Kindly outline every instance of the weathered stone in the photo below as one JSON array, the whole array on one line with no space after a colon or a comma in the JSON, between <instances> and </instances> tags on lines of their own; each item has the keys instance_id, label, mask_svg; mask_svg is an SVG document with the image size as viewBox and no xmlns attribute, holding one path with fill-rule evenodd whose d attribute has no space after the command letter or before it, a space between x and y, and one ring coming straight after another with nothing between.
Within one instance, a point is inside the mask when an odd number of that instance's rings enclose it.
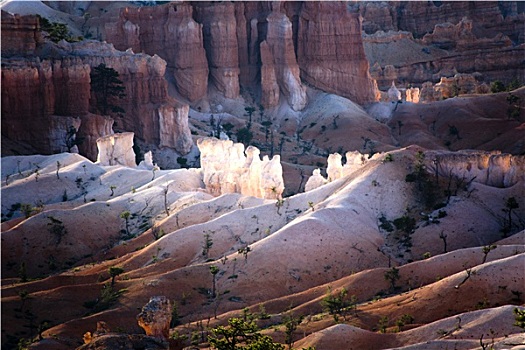
<instances>
[{"instance_id":1,"label":"weathered stone","mask_svg":"<svg viewBox=\"0 0 525 350\"><path fill-rule=\"evenodd\" d=\"M301 70L301 77L310 84L325 91L331 92L341 95L361 104L377 100L377 87L369 72L369 65L364 50L361 35L361 23L358 14L348 12L344 2L304 2L299 21L297 56Z\"/></svg>"},{"instance_id":2,"label":"weathered stone","mask_svg":"<svg viewBox=\"0 0 525 350\"><path fill-rule=\"evenodd\" d=\"M320 187L328 182L321 174L319 169L314 169L312 175L307 181L305 185L305 192L307 192L315 189L319 187Z\"/></svg>"},{"instance_id":3,"label":"weathered stone","mask_svg":"<svg viewBox=\"0 0 525 350\"><path fill-rule=\"evenodd\" d=\"M220 140L213 138L203 138L198 140L197 144L201 153L201 169L203 176L203 181L207 189L211 194L216 196L227 193L235 193L269 199L281 198L284 190L284 182L282 176L282 168L279 156L274 156L271 160L266 156L260 159L260 150L250 145L244 153L244 146L239 143L234 144L231 140Z\"/></svg>"},{"instance_id":4,"label":"weathered stone","mask_svg":"<svg viewBox=\"0 0 525 350\"><path fill-rule=\"evenodd\" d=\"M119 133L102 137L97 140L98 154L97 163L108 166L117 165L121 165L131 167L136 167L135 158L135 154L133 150L133 140L134 134L130 131L125 133Z\"/></svg>"},{"instance_id":5,"label":"weathered stone","mask_svg":"<svg viewBox=\"0 0 525 350\"><path fill-rule=\"evenodd\" d=\"M121 9L117 19L105 24L105 39L114 44L117 49L125 50L131 47L134 52L144 52L152 55L157 54L166 61L169 69L174 73L175 83L180 94L191 102L196 101L206 96L207 90L207 82L209 70L203 43L203 26L192 19L193 9L191 5L186 3L171 3L165 5L146 7L127 7ZM160 27L159 23L164 23Z\"/></svg>"},{"instance_id":6,"label":"weathered stone","mask_svg":"<svg viewBox=\"0 0 525 350\"><path fill-rule=\"evenodd\" d=\"M137 318L139 326L143 328L146 333L146 335L167 340L169 336L169 331L172 314L172 303L164 296L156 296L150 298L149 302L143 307Z\"/></svg>"},{"instance_id":7,"label":"weathered stone","mask_svg":"<svg viewBox=\"0 0 525 350\"><path fill-rule=\"evenodd\" d=\"M226 98L237 98L239 95L239 50L237 38L237 27L234 4L226 2L218 3L210 3L198 2L194 4L196 20L203 25L203 38L207 56L211 80L218 90L223 93Z\"/></svg>"},{"instance_id":8,"label":"weathered stone","mask_svg":"<svg viewBox=\"0 0 525 350\"><path fill-rule=\"evenodd\" d=\"M297 111L302 110L307 103L305 89L300 82L300 71L296 60L293 43L292 32L292 24L286 15L275 9L267 18L268 27L267 28L266 42L271 55L261 55L261 60L263 65L268 64L273 66L277 82L281 91L291 108ZM263 89L263 91L269 91L272 95L272 89ZM272 84L271 78L267 80Z\"/></svg>"},{"instance_id":9,"label":"weathered stone","mask_svg":"<svg viewBox=\"0 0 525 350\"><path fill-rule=\"evenodd\" d=\"M37 16L25 16L13 15L2 10L1 13L1 31L2 53L2 57L9 57L15 55L32 55L34 54L38 44L42 42L42 38L40 30L40 25Z\"/></svg>"}]
</instances>

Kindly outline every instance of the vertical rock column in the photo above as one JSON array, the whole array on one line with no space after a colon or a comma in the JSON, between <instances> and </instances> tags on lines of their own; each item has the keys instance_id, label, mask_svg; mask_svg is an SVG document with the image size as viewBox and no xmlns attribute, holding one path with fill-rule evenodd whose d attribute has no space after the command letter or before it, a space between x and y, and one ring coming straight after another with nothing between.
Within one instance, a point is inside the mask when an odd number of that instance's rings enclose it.
<instances>
[{"instance_id":1,"label":"vertical rock column","mask_svg":"<svg viewBox=\"0 0 525 350\"><path fill-rule=\"evenodd\" d=\"M377 87L375 82L369 74L369 64L365 55L361 34L361 21L358 14L348 12L345 2L333 2L304 2L299 19L298 38L298 59L301 72L301 78L320 89L338 94L348 98L360 104L377 100Z\"/></svg>"},{"instance_id":2,"label":"vertical rock column","mask_svg":"<svg viewBox=\"0 0 525 350\"><path fill-rule=\"evenodd\" d=\"M264 92L274 94L272 86L273 82L271 69L273 64L274 73L281 92L286 98L289 105L296 111L302 110L305 106L307 101L305 89L302 85L300 79L300 72L295 55L293 43L292 24L286 15L278 11L278 4L267 18L268 26L266 40L261 43L261 60L263 68L261 72L261 76L263 95L262 101L273 102L273 98L264 96ZM269 84L266 88L263 83ZM266 50L266 44L269 50Z\"/></svg>"},{"instance_id":3,"label":"vertical rock column","mask_svg":"<svg viewBox=\"0 0 525 350\"><path fill-rule=\"evenodd\" d=\"M197 2L195 5L196 18L203 27L203 38L207 56L212 83L216 86L219 91L223 93L226 98L237 98L239 95L239 50L237 38L237 25L235 13L235 8L233 3L220 3L206 4Z\"/></svg>"}]
</instances>

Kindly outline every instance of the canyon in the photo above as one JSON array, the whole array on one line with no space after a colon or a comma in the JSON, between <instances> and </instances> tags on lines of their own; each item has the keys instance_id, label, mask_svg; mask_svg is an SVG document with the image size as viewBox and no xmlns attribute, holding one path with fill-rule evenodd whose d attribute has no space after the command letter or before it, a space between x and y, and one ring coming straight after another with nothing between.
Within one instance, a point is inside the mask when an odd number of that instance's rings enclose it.
<instances>
[{"instance_id":1,"label":"canyon","mask_svg":"<svg viewBox=\"0 0 525 350\"><path fill-rule=\"evenodd\" d=\"M95 1L8 1L0 5L2 32L2 128L1 189L2 349L221 349L219 333L241 325L255 328L236 345L275 349L428 349L522 348L523 344L525 228L525 118L524 100L525 8L521 2L235 1L231 2Z\"/></svg>"}]
</instances>

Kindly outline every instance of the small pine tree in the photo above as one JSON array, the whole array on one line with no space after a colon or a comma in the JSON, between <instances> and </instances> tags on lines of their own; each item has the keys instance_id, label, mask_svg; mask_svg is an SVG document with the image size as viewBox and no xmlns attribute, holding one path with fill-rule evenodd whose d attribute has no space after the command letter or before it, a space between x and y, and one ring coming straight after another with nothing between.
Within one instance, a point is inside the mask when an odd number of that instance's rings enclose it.
<instances>
[{"instance_id":1,"label":"small pine tree","mask_svg":"<svg viewBox=\"0 0 525 350\"><path fill-rule=\"evenodd\" d=\"M93 68L91 74L91 87L96 97L97 105L98 109L106 116L110 110L114 112L123 112L123 110L115 105L113 103L115 99L121 99L125 97L125 88L122 81L119 78L119 74L115 69L108 67L103 63Z\"/></svg>"},{"instance_id":2,"label":"small pine tree","mask_svg":"<svg viewBox=\"0 0 525 350\"><path fill-rule=\"evenodd\" d=\"M122 268L113 266L108 269L108 271L112 279L111 280L111 287L113 287L115 283L115 278L124 272L124 269Z\"/></svg>"}]
</instances>

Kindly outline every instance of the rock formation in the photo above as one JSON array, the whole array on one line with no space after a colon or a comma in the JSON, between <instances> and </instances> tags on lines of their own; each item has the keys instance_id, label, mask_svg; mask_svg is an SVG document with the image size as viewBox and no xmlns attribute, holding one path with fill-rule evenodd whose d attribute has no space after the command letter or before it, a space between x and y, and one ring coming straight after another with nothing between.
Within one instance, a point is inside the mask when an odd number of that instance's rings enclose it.
<instances>
[{"instance_id":1,"label":"rock formation","mask_svg":"<svg viewBox=\"0 0 525 350\"><path fill-rule=\"evenodd\" d=\"M387 93L389 101L396 102L400 100L401 100L401 93L396 87L394 81L393 81L391 86Z\"/></svg>"},{"instance_id":2,"label":"rock formation","mask_svg":"<svg viewBox=\"0 0 525 350\"><path fill-rule=\"evenodd\" d=\"M270 160L267 155L260 159L260 152L256 147L250 146L244 152L244 146L239 143L234 143L229 140L220 140L213 138L203 138L198 140L197 144L201 154L201 169L205 186L210 193L216 196L227 193L240 193L244 195L270 199L276 199L281 198L284 188L280 156L276 155Z\"/></svg>"},{"instance_id":3,"label":"rock formation","mask_svg":"<svg viewBox=\"0 0 525 350\"><path fill-rule=\"evenodd\" d=\"M138 324L145 330L146 335L140 334L124 334L111 332L105 322L101 321L97 322L97 330L92 334L88 332L84 334L84 345L76 349L81 350L98 350L121 349L138 349L161 350L169 349L168 339L170 322L172 317L171 313L172 309L171 303L165 296L156 296L150 298L149 302L143 307L141 312L137 317Z\"/></svg>"},{"instance_id":4,"label":"rock formation","mask_svg":"<svg viewBox=\"0 0 525 350\"><path fill-rule=\"evenodd\" d=\"M193 20L193 9L191 5L186 3L172 3L167 5L148 7L127 7L120 9L118 16L105 24L105 39L113 44L118 50L126 50L130 48L135 52L144 52L151 55L157 54L165 60L169 69L173 72L175 83L180 94L191 102L201 99L206 96L208 83L208 64L204 47L203 26ZM221 57L213 55L215 65L219 65L228 57ZM215 77L225 73L227 78L226 71L214 71ZM222 35L227 34L214 31L214 35Z\"/></svg>"},{"instance_id":5,"label":"rock formation","mask_svg":"<svg viewBox=\"0 0 525 350\"><path fill-rule=\"evenodd\" d=\"M267 109L273 108L278 106L279 102L280 92L279 86L277 82L276 70L273 61L273 56L270 50L266 41L263 41L260 46L261 62L261 104Z\"/></svg>"},{"instance_id":6,"label":"rock formation","mask_svg":"<svg viewBox=\"0 0 525 350\"><path fill-rule=\"evenodd\" d=\"M329 182L322 176L319 169L314 169L312 173L312 175L307 181L305 185L305 192L307 192L315 189Z\"/></svg>"},{"instance_id":7,"label":"rock formation","mask_svg":"<svg viewBox=\"0 0 525 350\"><path fill-rule=\"evenodd\" d=\"M116 16L106 19L103 38L114 44L117 49L124 50L131 47L136 53L141 51L151 54L157 54L166 60L169 71L173 70L178 91L193 104L207 95L208 70L211 83L228 98L237 98L240 84L253 89L258 83L255 78L259 75L262 90L261 103L265 108L276 107L281 94L294 110L301 110L306 105L306 94L301 82L301 77L317 88L349 97L359 103L376 100L375 85L369 75L360 33L360 22L358 16L347 11L344 4L314 4L309 2L293 4L250 2L237 2L233 4L223 3L180 3L138 8L130 7L121 8ZM333 37L323 48L319 46L320 38ZM158 21L166 24L159 30ZM302 19L299 26L299 14Z\"/></svg>"},{"instance_id":8,"label":"rock formation","mask_svg":"<svg viewBox=\"0 0 525 350\"><path fill-rule=\"evenodd\" d=\"M189 106L178 104L174 106L170 105L163 105L157 109L159 124L159 134L160 138L159 147L166 147L173 148L182 154L187 154L191 149L193 145L193 141L191 137L191 133L188 124L188 120Z\"/></svg>"},{"instance_id":9,"label":"rock formation","mask_svg":"<svg viewBox=\"0 0 525 350\"><path fill-rule=\"evenodd\" d=\"M38 153L47 154L72 150L66 143L67 133L73 128L78 132L75 137L84 141L77 146L81 153L93 160L97 157L96 140L100 137L112 134L113 119L100 115L94 97L91 93L90 70L102 63L118 72L125 88L126 97L114 103L125 111L118 119L115 127L119 130L131 131L146 143L173 148L182 155L188 153L193 144L187 122L189 107L178 102L168 96L168 86L164 76L167 63L159 57L115 50L111 44L89 41L74 43L61 42L57 45L38 39L39 29L36 17L17 17L3 13L6 22L1 36L7 43L32 42L22 47L12 47L5 51L25 58L14 57L3 59L2 80L2 135L12 141L31 144ZM25 41L17 37L12 39L22 22L25 26Z\"/></svg>"},{"instance_id":10,"label":"rock formation","mask_svg":"<svg viewBox=\"0 0 525 350\"><path fill-rule=\"evenodd\" d=\"M278 85L283 95L287 100L289 105L296 111L302 110L306 104L306 95L305 90L301 83L299 67L296 60L292 38L292 25L287 16L279 11L278 5L274 5L276 6L267 18L267 31L266 40L261 43L261 46L267 45L268 50L261 48L261 62L263 66L266 66L264 72L269 75L266 77L261 77L261 82L263 93L268 92L272 96L274 95L273 88L275 84L271 76L275 76ZM268 88L263 85L267 82L271 86ZM272 100L272 97L265 99Z\"/></svg>"},{"instance_id":11,"label":"rock formation","mask_svg":"<svg viewBox=\"0 0 525 350\"><path fill-rule=\"evenodd\" d=\"M147 336L150 336L167 340L169 336L169 331L172 314L172 303L164 296L156 296L150 298L149 302L143 307L137 318L139 326L143 328Z\"/></svg>"},{"instance_id":12,"label":"rock formation","mask_svg":"<svg viewBox=\"0 0 525 350\"><path fill-rule=\"evenodd\" d=\"M2 52L2 57L8 57L16 55L30 55L34 53L38 44L42 42L42 38L40 30L40 26L36 16L26 16L12 15L4 11L1 11L1 30Z\"/></svg>"},{"instance_id":13,"label":"rock formation","mask_svg":"<svg viewBox=\"0 0 525 350\"><path fill-rule=\"evenodd\" d=\"M458 73L472 73L477 72L488 82L498 79L508 82L517 76L523 76L524 72L522 61L525 50L525 11L515 2L506 2L500 6L493 2L445 2L441 3L425 2L373 2L367 3L363 2L351 6L363 16L363 29L367 33L364 37L367 56L374 68L371 73L381 89L385 91L393 78L399 83L421 84L426 81L437 83L441 77L451 77ZM411 36L401 39L400 35L405 33ZM392 65L391 70L386 70L386 64Z\"/></svg>"},{"instance_id":14,"label":"rock formation","mask_svg":"<svg viewBox=\"0 0 525 350\"><path fill-rule=\"evenodd\" d=\"M4 59L2 70L2 135L14 141L31 144L39 153L48 154L56 152L67 151L65 135L71 126L78 129L79 125L77 117L88 113L90 90L89 77L90 69L88 65L84 64L77 58L65 58L58 60L34 60Z\"/></svg>"},{"instance_id":15,"label":"rock formation","mask_svg":"<svg viewBox=\"0 0 525 350\"><path fill-rule=\"evenodd\" d=\"M76 137L84 140L78 145L79 153L93 160L97 159L98 154L97 141L100 138L114 133L113 128L114 120L108 116L104 116L88 113L80 116L81 123L77 133Z\"/></svg>"},{"instance_id":16,"label":"rock formation","mask_svg":"<svg viewBox=\"0 0 525 350\"><path fill-rule=\"evenodd\" d=\"M507 188L512 186L519 182L525 182L525 156L515 156L508 154L502 154L496 151L490 152L474 151L458 153L434 151L426 152L427 167L431 172L435 172L437 167L438 175L448 179L451 174L462 179L466 182L472 181L495 187Z\"/></svg>"},{"instance_id":17,"label":"rock formation","mask_svg":"<svg viewBox=\"0 0 525 350\"><path fill-rule=\"evenodd\" d=\"M344 177L361 168L366 164L368 160L364 155L357 151L353 151L345 153L346 161L345 165L342 162L343 158L339 153L329 154L327 161L327 178L324 178L320 173L319 169L314 170L312 176L307 181L305 188L305 192L310 191L325 184L339 179ZM377 156L372 157L376 158Z\"/></svg>"},{"instance_id":18,"label":"rock formation","mask_svg":"<svg viewBox=\"0 0 525 350\"><path fill-rule=\"evenodd\" d=\"M133 150L133 140L134 134L130 131L125 133L120 133L102 137L97 140L98 153L97 162L101 165L106 165L110 166L115 165L121 165L131 167L136 167L135 158L135 154Z\"/></svg>"},{"instance_id":19,"label":"rock formation","mask_svg":"<svg viewBox=\"0 0 525 350\"><path fill-rule=\"evenodd\" d=\"M360 104L377 100L377 88L369 73L369 65L363 47L361 36L361 22L358 14L350 13L343 2L304 2L299 19L297 56L301 70L301 77L309 83L325 91L332 92L348 98Z\"/></svg>"},{"instance_id":20,"label":"rock formation","mask_svg":"<svg viewBox=\"0 0 525 350\"><path fill-rule=\"evenodd\" d=\"M153 170L157 165L153 163L153 156L151 151L149 151L144 154L144 160L140 162L140 163L138 166L139 168L149 170Z\"/></svg>"},{"instance_id":21,"label":"rock formation","mask_svg":"<svg viewBox=\"0 0 525 350\"><path fill-rule=\"evenodd\" d=\"M420 89L418 88L407 88L405 92L406 100L407 102L418 103L420 102Z\"/></svg>"},{"instance_id":22,"label":"rock formation","mask_svg":"<svg viewBox=\"0 0 525 350\"><path fill-rule=\"evenodd\" d=\"M210 74L211 81L226 98L237 98L239 95L239 49L237 37L237 26L235 12L235 8L233 3L201 3L197 2L195 5L195 16L197 21L202 24L204 46L206 51Z\"/></svg>"}]
</instances>

